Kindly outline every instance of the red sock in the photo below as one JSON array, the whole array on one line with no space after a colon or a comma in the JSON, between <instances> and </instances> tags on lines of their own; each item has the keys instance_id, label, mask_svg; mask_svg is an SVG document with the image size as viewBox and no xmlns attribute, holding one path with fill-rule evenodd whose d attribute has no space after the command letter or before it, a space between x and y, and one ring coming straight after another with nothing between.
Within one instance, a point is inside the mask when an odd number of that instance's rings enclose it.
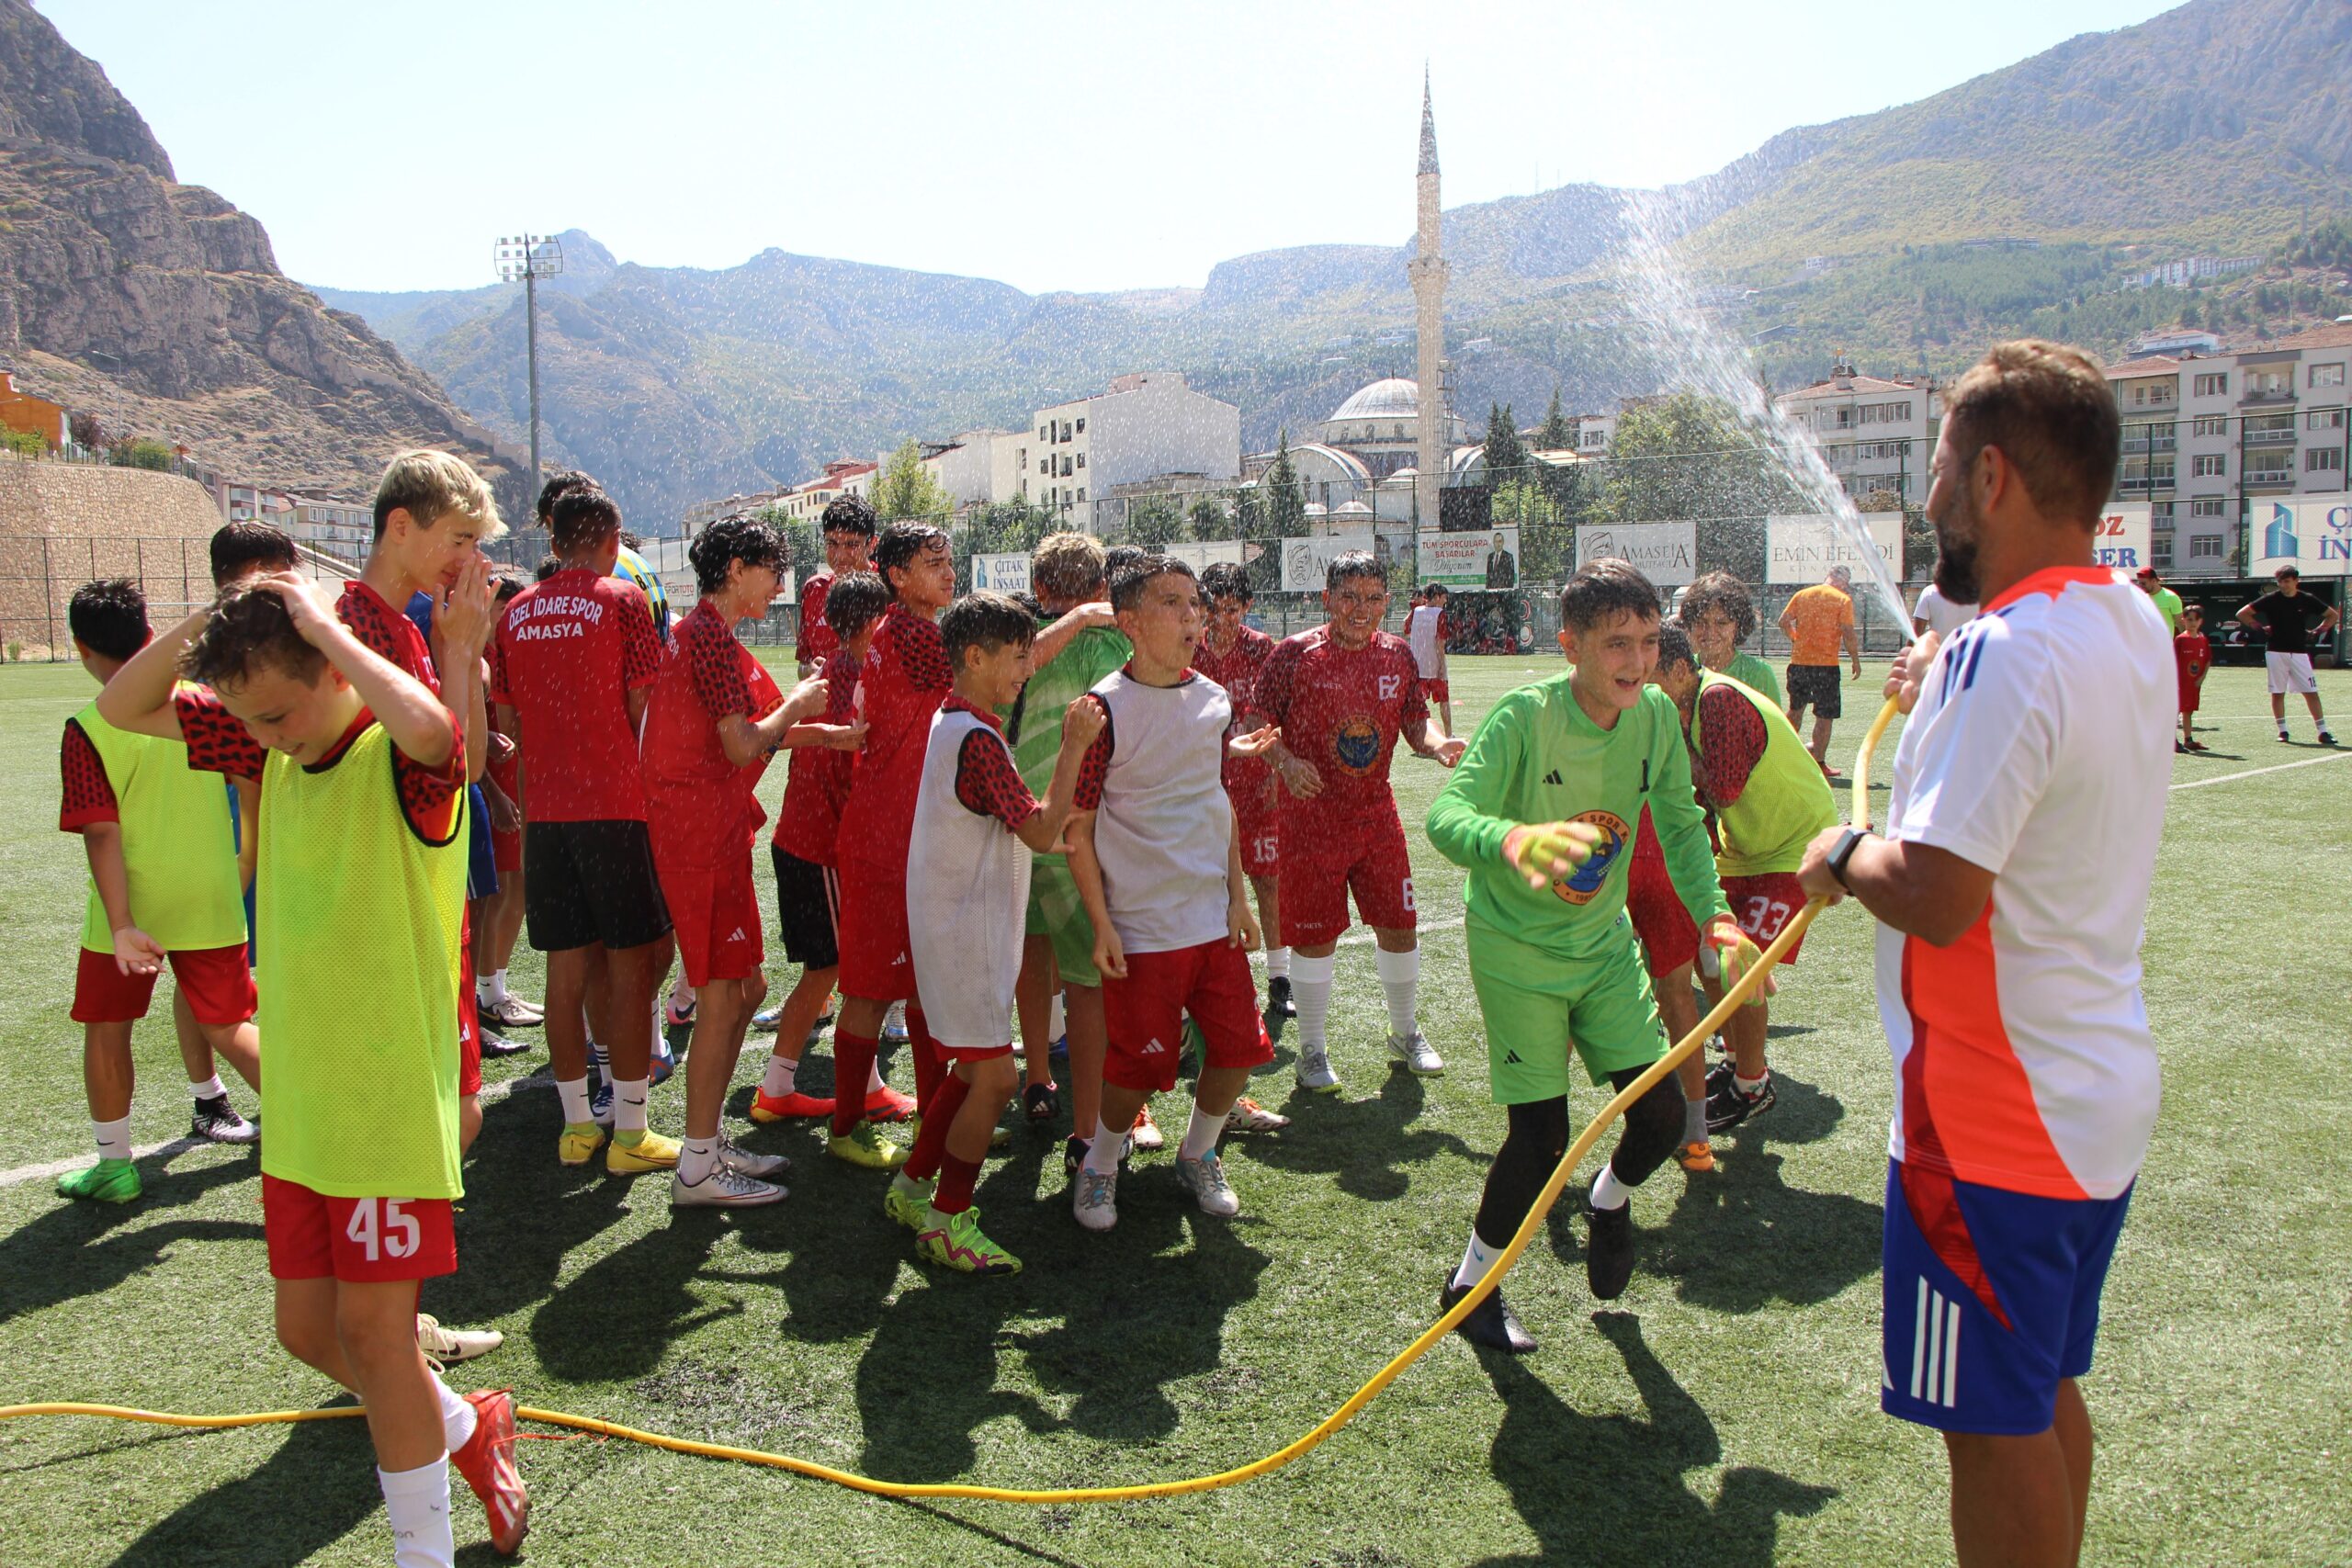
<instances>
[{"instance_id":1,"label":"red sock","mask_svg":"<svg viewBox=\"0 0 2352 1568\"><path fill-rule=\"evenodd\" d=\"M863 1117L865 1101L864 1088L869 1081L878 1047L877 1038L853 1035L836 1025L832 1044L835 1066L836 1093L831 1130L835 1136L846 1135Z\"/></svg>"},{"instance_id":2,"label":"red sock","mask_svg":"<svg viewBox=\"0 0 2352 1568\"><path fill-rule=\"evenodd\" d=\"M969 1084L953 1072L945 1074L922 1106L922 1123L903 1168L910 1179L929 1180L939 1171L951 1127L967 1095Z\"/></svg>"},{"instance_id":3,"label":"red sock","mask_svg":"<svg viewBox=\"0 0 2352 1568\"><path fill-rule=\"evenodd\" d=\"M980 1169L979 1162L966 1160L948 1153L944 1155L937 1184L931 1205L943 1214L952 1214L965 1211L971 1206L974 1190Z\"/></svg>"},{"instance_id":4,"label":"red sock","mask_svg":"<svg viewBox=\"0 0 2352 1568\"><path fill-rule=\"evenodd\" d=\"M949 1077L938 1042L928 1031L925 1016L921 1007L910 1001L906 1017L916 1084L916 1100L919 1107L927 1106L944 1077Z\"/></svg>"}]
</instances>

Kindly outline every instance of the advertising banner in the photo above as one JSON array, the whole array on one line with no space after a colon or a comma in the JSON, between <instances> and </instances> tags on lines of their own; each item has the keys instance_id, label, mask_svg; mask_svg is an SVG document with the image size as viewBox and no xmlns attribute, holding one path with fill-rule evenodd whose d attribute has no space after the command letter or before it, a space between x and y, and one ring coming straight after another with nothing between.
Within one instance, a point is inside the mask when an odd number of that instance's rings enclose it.
<instances>
[{"instance_id":1,"label":"advertising banner","mask_svg":"<svg viewBox=\"0 0 2352 1568\"><path fill-rule=\"evenodd\" d=\"M1767 583L1778 585L1804 585L1821 581L1832 566L1844 565L1860 575L1869 571L1857 544L1850 543L1832 517L1825 514L1773 515L1767 518ZM1899 513L1876 513L1861 516L1870 538L1896 581L1903 580L1903 515Z\"/></svg>"},{"instance_id":2,"label":"advertising banner","mask_svg":"<svg viewBox=\"0 0 2352 1568\"><path fill-rule=\"evenodd\" d=\"M2102 514L2095 544L2095 564L2132 573L2151 563L2152 508L2148 503L2110 503Z\"/></svg>"},{"instance_id":3,"label":"advertising banner","mask_svg":"<svg viewBox=\"0 0 2352 1568\"><path fill-rule=\"evenodd\" d=\"M1235 540L1201 542L1172 542L1163 547L1161 552L1192 567L1196 575L1216 563L1246 564L1241 542Z\"/></svg>"},{"instance_id":4,"label":"advertising banner","mask_svg":"<svg viewBox=\"0 0 2352 1568\"><path fill-rule=\"evenodd\" d=\"M974 592L985 591L1011 594L1029 592L1030 586L1030 556L1017 554L977 554L970 557L971 585Z\"/></svg>"},{"instance_id":5,"label":"advertising banner","mask_svg":"<svg viewBox=\"0 0 2352 1568\"><path fill-rule=\"evenodd\" d=\"M2290 502L2261 501L2252 504L2249 526L2252 536L2250 575L2262 578L2292 562L2304 578L2352 576L2352 502L2335 499Z\"/></svg>"},{"instance_id":6,"label":"advertising banner","mask_svg":"<svg viewBox=\"0 0 2352 1568\"><path fill-rule=\"evenodd\" d=\"M1374 548L1374 532L1370 525L1331 534L1286 538L1280 541L1283 591L1320 592L1325 589L1329 564L1340 555L1354 551L1371 552Z\"/></svg>"},{"instance_id":7,"label":"advertising banner","mask_svg":"<svg viewBox=\"0 0 2352 1568\"><path fill-rule=\"evenodd\" d=\"M1695 581L1695 524L1689 522L1660 522L1582 526L1576 529L1576 564L1580 567L1590 561L1606 558L1623 559L1636 568L1656 586L1682 586Z\"/></svg>"},{"instance_id":8,"label":"advertising banner","mask_svg":"<svg viewBox=\"0 0 2352 1568\"><path fill-rule=\"evenodd\" d=\"M1477 590L1509 591L1520 587L1520 529L1512 525L1473 532L1422 531L1419 538L1418 575L1420 582Z\"/></svg>"}]
</instances>

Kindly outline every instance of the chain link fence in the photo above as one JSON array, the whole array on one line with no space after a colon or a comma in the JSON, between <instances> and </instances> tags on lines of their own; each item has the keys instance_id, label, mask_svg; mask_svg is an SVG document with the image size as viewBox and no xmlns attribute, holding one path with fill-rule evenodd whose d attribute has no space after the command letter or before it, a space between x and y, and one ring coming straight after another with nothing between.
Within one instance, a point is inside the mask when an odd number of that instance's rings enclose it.
<instances>
[{"instance_id":1,"label":"chain link fence","mask_svg":"<svg viewBox=\"0 0 2352 1568\"><path fill-rule=\"evenodd\" d=\"M8 661L72 661L75 657L68 624L68 610L74 590L92 581L122 578L137 583L146 597L152 624L165 626L214 599L208 539L62 536L9 540L0 550L0 650ZM356 575L356 566L299 546L300 569L311 578L335 585Z\"/></svg>"}]
</instances>

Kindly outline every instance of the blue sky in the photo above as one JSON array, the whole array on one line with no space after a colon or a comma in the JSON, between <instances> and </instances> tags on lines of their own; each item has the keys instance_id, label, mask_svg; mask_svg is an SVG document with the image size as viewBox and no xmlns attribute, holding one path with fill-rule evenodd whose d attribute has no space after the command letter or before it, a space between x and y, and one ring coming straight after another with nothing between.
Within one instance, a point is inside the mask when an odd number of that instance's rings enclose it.
<instances>
[{"instance_id":1,"label":"blue sky","mask_svg":"<svg viewBox=\"0 0 2352 1568\"><path fill-rule=\"evenodd\" d=\"M1795 6L1701 0L1541 7L1456 0L1407 4L762 5L741 0L571 0L560 6L513 0L35 0L40 10L144 113L187 182L209 186L266 222L285 272L311 284L383 289L466 287L491 280L493 240L513 230L586 229L626 261L728 267L767 247L1002 280L1032 291L1195 285L1224 257L1306 243L1398 243L1408 235L1422 62L1432 74L1448 207L1578 181L1648 186L1707 174L1780 131L1917 99L2082 33L2127 26L2169 8L2156 0L1968 0L1964 6Z\"/></svg>"}]
</instances>

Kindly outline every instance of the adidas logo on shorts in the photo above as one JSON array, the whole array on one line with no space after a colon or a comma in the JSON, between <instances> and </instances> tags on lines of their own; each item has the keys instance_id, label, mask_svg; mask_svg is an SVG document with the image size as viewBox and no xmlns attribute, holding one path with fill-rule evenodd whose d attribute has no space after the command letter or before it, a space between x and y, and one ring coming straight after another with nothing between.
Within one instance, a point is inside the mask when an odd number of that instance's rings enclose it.
<instances>
[{"instance_id":1,"label":"adidas logo on shorts","mask_svg":"<svg viewBox=\"0 0 2352 1568\"><path fill-rule=\"evenodd\" d=\"M1543 783L1555 786L1563 784L1563 780L1555 768L1548 773L1544 776Z\"/></svg>"},{"instance_id":2,"label":"adidas logo on shorts","mask_svg":"<svg viewBox=\"0 0 2352 1568\"><path fill-rule=\"evenodd\" d=\"M1167 1049L1159 1039L1156 1037L1150 1039L1144 1050L1143 1055L1165 1055Z\"/></svg>"},{"instance_id":3,"label":"adidas logo on shorts","mask_svg":"<svg viewBox=\"0 0 2352 1568\"><path fill-rule=\"evenodd\" d=\"M726 940L731 942L739 942L748 940L742 928L738 925Z\"/></svg>"},{"instance_id":4,"label":"adidas logo on shorts","mask_svg":"<svg viewBox=\"0 0 2352 1568\"><path fill-rule=\"evenodd\" d=\"M1518 1055L1515 1051L1507 1051L1505 1061L1507 1065L1523 1065L1522 1060Z\"/></svg>"}]
</instances>

